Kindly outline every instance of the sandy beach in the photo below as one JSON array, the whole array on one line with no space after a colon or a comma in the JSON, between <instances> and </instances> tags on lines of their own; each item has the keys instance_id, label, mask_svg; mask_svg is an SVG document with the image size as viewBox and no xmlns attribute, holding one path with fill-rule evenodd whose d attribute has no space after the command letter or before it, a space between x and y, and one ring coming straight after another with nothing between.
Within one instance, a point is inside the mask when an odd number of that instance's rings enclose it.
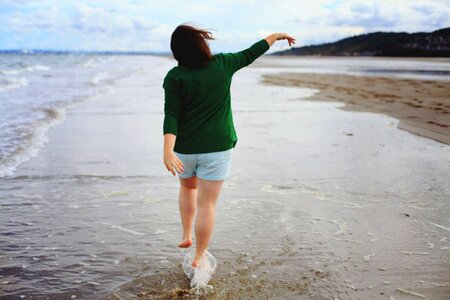
<instances>
[{"instance_id":1,"label":"sandy beach","mask_svg":"<svg viewBox=\"0 0 450 300\"><path fill-rule=\"evenodd\" d=\"M287 86L296 86L316 89L320 91L310 97L311 100L332 101L341 101L345 103L344 109L352 111L366 111L386 114L400 120L399 128L445 143L450 145L450 82L440 80L423 80L405 79L374 76L357 76L337 74L291 73L282 73L274 75L263 75L262 83Z\"/></svg>"},{"instance_id":2,"label":"sandy beach","mask_svg":"<svg viewBox=\"0 0 450 300\"><path fill-rule=\"evenodd\" d=\"M448 133L430 121L448 126L448 80L441 83L414 81L414 85L425 97L407 98L415 93L409 80L313 74L301 67L273 65L273 59L265 57L235 75L231 89L233 113L238 139L233 155L231 173L218 200L215 227L209 250L217 260L217 268L210 282L213 289L199 299L447 299L450 292L450 226L449 209L450 146L435 140L448 138ZM115 58L113 65L121 70L123 77L102 83L111 93L81 102L67 110L61 122L47 130L47 141L33 157L18 166L12 175L0 179L0 193L2 238L0 242L0 299L18 298L22 295L27 299L197 299L181 268L184 252L176 247L182 235L178 211L178 179L165 169L163 162L163 99L162 78L176 62L168 57L139 56L121 56ZM438 136L431 139L398 129L399 122L433 132ZM341 65L353 64L354 60L328 62L327 69L339 71ZM360 60L362 65L372 65L371 61Z\"/></svg>"}]
</instances>

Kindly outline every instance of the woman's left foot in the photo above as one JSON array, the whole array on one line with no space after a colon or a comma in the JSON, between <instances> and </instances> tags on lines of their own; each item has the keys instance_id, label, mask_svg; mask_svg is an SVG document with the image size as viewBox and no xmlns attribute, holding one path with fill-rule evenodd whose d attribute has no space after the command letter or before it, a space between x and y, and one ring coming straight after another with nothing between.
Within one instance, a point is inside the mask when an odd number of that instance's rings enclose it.
<instances>
[{"instance_id":1,"label":"woman's left foot","mask_svg":"<svg viewBox=\"0 0 450 300\"><path fill-rule=\"evenodd\" d=\"M178 247L183 248L189 248L192 244L192 240L190 239L186 239L184 240L178 244Z\"/></svg>"}]
</instances>

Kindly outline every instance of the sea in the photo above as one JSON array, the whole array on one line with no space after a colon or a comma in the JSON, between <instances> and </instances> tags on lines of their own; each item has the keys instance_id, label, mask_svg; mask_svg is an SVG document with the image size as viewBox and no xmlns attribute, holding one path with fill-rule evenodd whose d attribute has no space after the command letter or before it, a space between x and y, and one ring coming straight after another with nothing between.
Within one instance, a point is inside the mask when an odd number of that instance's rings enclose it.
<instances>
[{"instance_id":1,"label":"sea","mask_svg":"<svg viewBox=\"0 0 450 300\"><path fill-rule=\"evenodd\" d=\"M126 55L59 54L0 54L0 178L13 174L17 166L34 156L47 140L46 135L47 130L54 125L64 120L66 110L77 103L114 92L112 82L136 70L136 65L128 60ZM433 79L449 81L450 77L450 65L439 60L414 60L413 64L410 59L386 60L374 58L326 59L311 58L305 59L285 58L275 61L285 69L295 68L295 72L330 73L361 75L375 75L419 79Z\"/></svg>"},{"instance_id":2,"label":"sea","mask_svg":"<svg viewBox=\"0 0 450 300\"><path fill-rule=\"evenodd\" d=\"M134 64L124 63L128 56L77 54L54 55L50 54L0 54L0 178L13 174L16 167L36 154L39 149L47 141L46 132L52 126L64 120L66 110L77 103L114 92L112 82L116 79L129 75L133 68ZM298 72L327 73L335 73L359 75L375 75L419 79L427 79L450 80L450 65L439 61L419 60L412 62L406 58L393 61L374 59L300 59L284 58L276 62L286 68L294 68Z\"/></svg>"}]
</instances>

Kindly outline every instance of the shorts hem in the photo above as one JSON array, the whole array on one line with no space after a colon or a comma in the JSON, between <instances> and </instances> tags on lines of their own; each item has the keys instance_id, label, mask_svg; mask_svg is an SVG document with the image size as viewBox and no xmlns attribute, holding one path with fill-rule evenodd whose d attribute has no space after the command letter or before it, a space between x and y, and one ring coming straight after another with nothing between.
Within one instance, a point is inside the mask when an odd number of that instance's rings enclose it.
<instances>
[{"instance_id":1,"label":"shorts hem","mask_svg":"<svg viewBox=\"0 0 450 300\"><path fill-rule=\"evenodd\" d=\"M180 178L184 179L188 179L193 177L196 176L195 173L194 175L186 177L179 175Z\"/></svg>"},{"instance_id":2,"label":"shorts hem","mask_svg":"<svg viewBox=\"0 0 450 300\"><path fill-rule=\"evenodd\" d=\"M199 178L205 180L218 181L225 180L229 177L228 175L223 178L209 178L200 176L196 176Z\"/></svg>"}]
</instances>

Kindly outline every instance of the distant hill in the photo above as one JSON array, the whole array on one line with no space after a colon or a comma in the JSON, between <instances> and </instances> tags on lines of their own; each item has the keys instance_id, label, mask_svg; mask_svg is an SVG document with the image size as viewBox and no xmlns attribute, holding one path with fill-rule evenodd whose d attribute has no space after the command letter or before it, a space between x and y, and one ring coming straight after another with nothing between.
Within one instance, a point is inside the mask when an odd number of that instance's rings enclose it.
<instances>
[{"instance_id":1,"label":"distant hill","mask_svg":"<svg viewBox=\"0 0 450 300\"><path fill-rule=\"evenodd\" d=\"M422 32L409 34L410 33L378 32L360 35L343 39L336 42L295 48L270 54L282 56L287 55L305 55L328 56L380 56L403 57L450 57L450 27L427 33Z\"/></svg>"}]
</instances>

